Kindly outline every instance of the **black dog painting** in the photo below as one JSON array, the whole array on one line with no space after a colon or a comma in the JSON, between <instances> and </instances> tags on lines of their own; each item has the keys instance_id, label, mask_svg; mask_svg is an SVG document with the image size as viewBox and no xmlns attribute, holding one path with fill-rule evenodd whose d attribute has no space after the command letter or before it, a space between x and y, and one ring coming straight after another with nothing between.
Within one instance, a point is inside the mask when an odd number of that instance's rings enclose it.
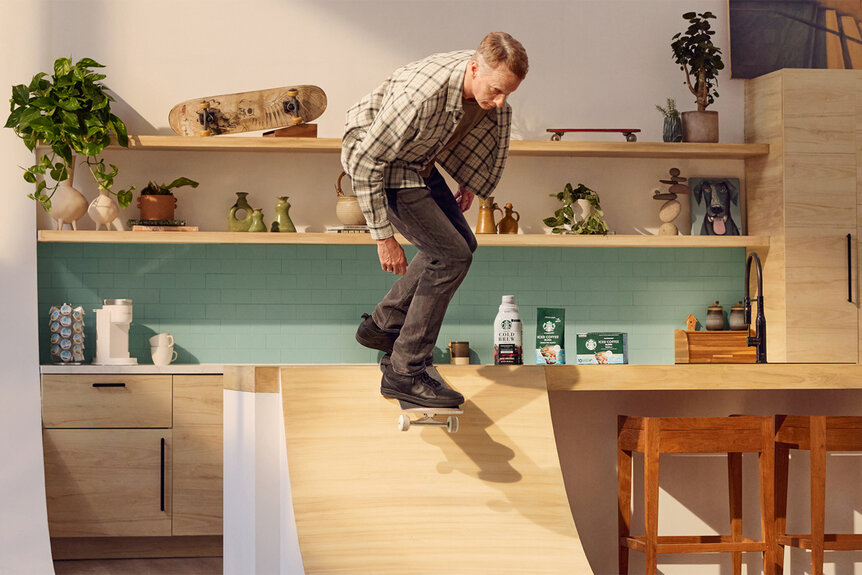
<instances>
[{"instance_id":1,"label":"black dog painting","mask_svg":"<svg viewBox=\"0 0 862 575\"><path fill-rule=\"evenodd\" d=\"M738 178L707 178L691 177L688 182L692 190L691 199L691 235L741 235L740 185Z\"/></svg>"}]
</instances>

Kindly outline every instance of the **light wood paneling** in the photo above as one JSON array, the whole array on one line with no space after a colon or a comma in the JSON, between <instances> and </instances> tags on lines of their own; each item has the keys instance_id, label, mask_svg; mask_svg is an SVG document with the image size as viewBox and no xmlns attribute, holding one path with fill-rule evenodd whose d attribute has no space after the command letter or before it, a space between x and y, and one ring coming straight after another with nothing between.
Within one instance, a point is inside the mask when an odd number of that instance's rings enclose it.
<instances>
[{"instance_id":1,"label":"light wood paneling","mask_svg":"<svg viewBox=\"0 0 862 575\"><path fill-rule=\"evenodd\" d=\"M554 391L647 391L700 390L745 390L862 389L862 365L806 364L711 364L705 365L688 364L684 365L599 365L577 366L549 366L545 368L548 389Z\"/></svg>"},{"instance_id":2,"label":"light wood paneling","mask_svg":"<svg viewBox=\"0 0 862 575\"><path fill-rule=\"evenodd\" d=\"M173 450L173 535L217 535L223 532L223 392L222 375L175 375L173 382L174 405Z\"/></svg>"},{"instance_id":3,"label":"light wood paneling","mask_svg":"<svg viewBox=\"0 0 862 575\"><path fill-rule=\"evenodd\" d=\"M225 390L255 393L278 393L280 389L280 375L278 366L228 365L224 365L223 384Z\"/></svg>"},{"instance_id":4,"label":"light wood paneling","mask_svg":"<svg viewBox=\"0 0 862 575\"><path fill-rule=\"evenodd\" d=\"M171 535L171 431L166 429L45 429L43 435L48 517L50 536L55 537L154 536ZM164 467L165 479L163 493L161 479L161 441L166 439ZM161 493L165 497L165 511L161 510Z\"/></svg>"},{"instance_id":5,"label":"light wood paneling","mask_svg":"<svg viewBox=\"0 0 862 575\"><path fill-rule=\"evenodd\" d=\"M38 232L39 242L105 243L149 243L262 244L333 245L375 245L375 241L367 234L290 233L286 234L268 233L214 232L153 232L72 230L42 230ZM586 235L534 234L479 234L477 238L479 246L528 247L589 247L612 248L628 247L681 248L689 247L706 248L745 247L766 248L770 244L767 236L696 236L610 235L604 236ZM396 235L396 240L405 245L409 243L402 235Z\"/></svg>"},{"instance_id":6,"label":"light wood paneling","mask_svg":"<svg viewBox=\"0 0 862 575\"><path fill-rule=\"evenodd\" d=\"M739 159L768 153L768 146L761 143L752 144L635 142L591 142L567 140L553 142L549 140L536 141L512 140L509 153L514 156L559 156L645 158L670 158ZM236 137L228 136L202 138L175 136L142 136L130 136L129 150L174 151L187 150L208 151L286 152L291 153L341 153L341 140L337 138L293 138ZM113 143L111 150L124 150Z\"/></svg>"},{"instance_id":7,"label":"light wood paneling","mask_svg":"<svg viewBox=\"0 0 862 575\"><path fill-rule=\"evenodd\" d=\"M467 573L590 573L569 508L557 454L542 367L439 366L439 372L467 397L459 433L450 435L440 428L414 428L404 434L397 430L398 405L379 396L380 373L377 366L294 367L282 368L283 402L292 494L305 573Z\"/></svg>"},{"instance_id":8,"label":"light wood paneling","mask_svg":"<svg viewBox=\"0 0 862 575\"><path fill-rule=\"evenodd\" d=\"M171 387L171 375L109 375L91 374L87 375L47 374L42 376L42 410L43 428L137 428L172 427ZM94 387L94 384L122 384L122 386Z\"/></svg>"}]
</instances>

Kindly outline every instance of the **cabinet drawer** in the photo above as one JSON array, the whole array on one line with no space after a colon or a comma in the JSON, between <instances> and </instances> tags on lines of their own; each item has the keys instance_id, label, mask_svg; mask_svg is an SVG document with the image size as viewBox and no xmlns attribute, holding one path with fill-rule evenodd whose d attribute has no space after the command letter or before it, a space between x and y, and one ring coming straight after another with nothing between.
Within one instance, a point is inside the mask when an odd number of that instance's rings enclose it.
<instances>
[{"instance_id":1,"label":"cabinet drawer","mask_svg":"<svg viewBox=\"0 0 862 575\"><path fill-rule=\"evenodd\" d=\"M52 374L42 376L42 416L44 428L168 428L172 426L172 375L74 375Z\"/></svg>"}]
</instances>

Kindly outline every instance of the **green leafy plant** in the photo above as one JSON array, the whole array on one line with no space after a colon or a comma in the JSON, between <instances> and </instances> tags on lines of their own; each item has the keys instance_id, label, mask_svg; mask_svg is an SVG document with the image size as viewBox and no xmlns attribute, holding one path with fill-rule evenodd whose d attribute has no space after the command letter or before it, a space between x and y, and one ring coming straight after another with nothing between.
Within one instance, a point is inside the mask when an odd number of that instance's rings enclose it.
<instances>
[{"instance_id":1,"label":"green leafy plant","mask_svg":"<svg viewBox=\"0 0 862 575\"><path fill-rule=\"evenodd\" d=\"M84 58L74 64L70 58L59 58L54 63L54 73L50 76L45 73L37 73L28 85L23 84L12 87L11 112L4 127L13 129L30 151L34 151L37 145L43 145L50 148L50 154L44 153L35 165L24 169L24 180L36 185L35 192L27 196L39 202L47 212L51 210L51 198L60 182L68 179L75 154L85 157L85 162L98 185L116 195L120 206L125 207L131 203L133 188L115 192L111 190L119 169L111 163L109 171L103 159L98 157L111 142L111 133L116 134L117 141L121 146L128 147L127 128L120 118L110 112L110 102L114 100L107 92L107 87L100 83L106 76L91 69L105 67L90 58ZM50 189L44 177L47 173L55 183Z\"/></svg>"},{"instance_id":2,"label":"green leafy plant","mask_svg":"<svg viewBox=\"0 0 862 575\"><path fill-rule=\"evenodd\" d=\"M687 12L681 17L689 22L689 26L685 32L680 32L673 36L671 46L675 61L685 73L686 85L695 97L699 112L704 111L719 95L716 89L718 72L725 67L720 56L721 50L713 44L712 37L715 33L711 28L709 20L717 17L708 11L703 13Z\"/></svg>"},{"instance_id":3,"label":"green leafy plant","mask_svg":"<svg viewBox=\"0 0 862 575\"><path fill-rule=\"evenodd\" d=\"M656 104L656 109L660 112L666 117L679 118L680 114L676 107L675 100L671 98L667 98L666 103L666 108Z\"/></svg>"},{"instance_id":4,"label":"green leafy plant","mask_svg":"<svg viewBox=\"0 0 862 575\"><path fill-rule=\"evenodd\" d=\"M141 195L172 195L171 190L179 187L190 186L194 188L198 187L199 183L183 176L176 179L169 184L158 184L152 181L149 182L148 185L141 190Z\"/></svg>"},{"instance_id":5,"label":"green leafy plant","mask_svg":"<svg viewBox=\"0 0 862 575\"><path fill-rule=\"evenodd\" d=\"M601 209L598 194L593 190L579 183L576 189L571 184L567 183L563 191L555 194L550 194L551 197L555 197L562 203L562 207L554 212L554 216L543 219L543 223L552 230L553 234L581 234L604 235L608 233L608 227L604 219L604 215ZM575 218L572 206L578 199L587 199L591 207L591 213L587 218L579 222Z\"/></svg>"}]
</instances>

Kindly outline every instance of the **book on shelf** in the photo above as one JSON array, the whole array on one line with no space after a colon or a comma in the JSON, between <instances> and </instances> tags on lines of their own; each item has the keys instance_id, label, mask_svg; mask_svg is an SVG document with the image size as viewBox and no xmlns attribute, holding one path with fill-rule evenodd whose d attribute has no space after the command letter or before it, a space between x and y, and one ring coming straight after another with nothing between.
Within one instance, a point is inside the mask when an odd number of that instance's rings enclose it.
<instances>
[{"instance_id":1,"label":"book on shelf","mask_svg":"<svg viewBox=\"0 0 862 575\"><path fill-rule=\"evenodd\" d=\"M132 231L168 231L191 232L195 232L199 231L198 226L176 226L154 225L132 225Z\"/></svg>"},{"instance_id":2,"label":"book on shelf","mask_svg":"<svg viewBox=\"0 0 862 575\"><path fill-rule=\"evenodd\" d=\"M326 233L371 233L367 225L340 225L338 226L326 226Z\"/></svg>"}]
</instances>

